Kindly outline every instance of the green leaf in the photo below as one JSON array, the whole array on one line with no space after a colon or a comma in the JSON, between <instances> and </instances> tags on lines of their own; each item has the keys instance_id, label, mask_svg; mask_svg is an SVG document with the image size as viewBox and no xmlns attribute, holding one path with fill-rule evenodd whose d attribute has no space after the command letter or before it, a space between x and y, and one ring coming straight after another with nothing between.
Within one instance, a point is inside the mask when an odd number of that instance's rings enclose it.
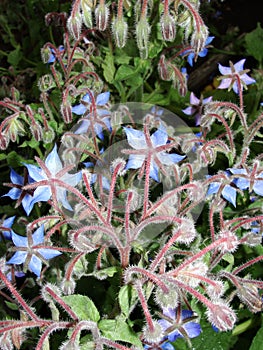
<instances>
[{"instance_id":1,"label":"green leaf","mask_svg":"<svg viewBox=\"0 0 263 350\"><path fill-rule=\"evenodd\" d=\"M62 299L66 304L70 306L72 310L73 310L80 320L90 320L96 322L98 322L100 318L99 312L98 311L92 300L86 296L76 294L62 297Z\"/></svg>"},{"instance_id":2,"label":"green leaf","mask_svg":"<svg viewBox=\"0 0 263 350\"><path fill-rule=\"evenodd\" d=\"M259 22L256 29L245 36L246 47L248 54L253 56L255 59L261 63L263 60L263 30Z\"/></svg>"},{"instance_id":3,"label":"green leaf","mask_svg":"<svg viewBox=\"0 0 263 350\"><path fill-rule=\"evenodd\" d=\"M121 288L118 297L120 307L122 312L125 316L127 318L128 318L135 304L137 299L136 294L132 286L130 285L126 285L122 287Z\"/></svg>"},{"instance_id":4,"label":"green leaf","mask_svg":"<svg viewBox=\"0 0 263 350\"><path fill-rule=\"evenodd\" d=\"M126 80L132 77L137 74L135 68L129 65L123 65L119 67L116 73L115 80L115 81L119 81Z\"/></svg>"},{"instance_id":5,"label":"green leaf","mask_svg":"<svg viewBox=\"0 0 263 350\"><path fill-rule=\"evenodd\" d=\"M101 279L99 280L105 279L109 277L113 277L118 271L119 269L115 266L111 266L113 267L110 267L100 270L94 272L94 276L99 279Z\"/></svg>"},{"instance_id":6,"label":"green leaf","mask_svg":"<svg viewBox=\"0 0 263 350\"><path fill-rule=\"evenodd\" d=\"M19 309L17 304L11 302L5 301L5 304L12 310L18 310Z\"/></svg>"},{"instance_id":7,"label":"green leaf","mask_svg":"<svg viewBox=\"0 0 263 350\"><path fill-rule=\"evenodd\" d=\"M249 350L258 350L262 348L263 340L263 327L261 327L254 338L250 347Z\"/></svg>"},{"instance_id":8,"label":"green leaf","mask_svg":"<svg viewBox=\"0 0 263 350\"><path fill-rule=\"evenodd\" d=\"M22 54L20 49L20 45L18 45L15 49L8 54L8 59L7 57L8 64L9 62L12 66L16 67L18 66L20 61L22 57Z\"/></svg>"},{"instance_id":9,"label":"green leaf","mask_svg":"<svg viewBox=\"0 0 263 350\"><path fill-rule=\"evenodd\" d=\"M103 334L103 336L107 337L112 340L117 341L122 341L127 342L139 347L139 348L143 349L141 341L139 339L138 335L136 335L128 325L129 324L125 323L123 319L119 319L115 320L103 320L99 322L99 328Z\"/></svg>"},{"instance_id":10,"label":"green leaf","mask_svg":"<svg viewBox=\"0 0 263 350\"><path fill-rule=\"evenodd\" d=\"M114 79L114 75L116 70L114 64L114 60L112 55L110 54L106 54L105 60L103 64L102 63L103 73L104 77L107 82L112 83Z\"/></svg>"}]
</instances>

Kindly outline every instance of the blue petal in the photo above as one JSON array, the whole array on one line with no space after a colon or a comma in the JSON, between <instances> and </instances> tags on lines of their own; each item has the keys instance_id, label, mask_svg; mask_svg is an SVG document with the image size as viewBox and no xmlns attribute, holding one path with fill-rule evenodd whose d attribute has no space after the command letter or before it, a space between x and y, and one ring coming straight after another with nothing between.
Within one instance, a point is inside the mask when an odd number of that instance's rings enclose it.
<instances>
[{"instance_id":1,"label":"blue petal","mask_svg":"<svg viewBox=\"0 0 263 350\"><path fill-rule=\"evenodd\" d=\"M161 349L166 350L175 350L175 349L171 343L167 342L161 345Z\"/></svg>"},{"instance_id":2,"label":"blue petal","mask_svg":"<svg viewBox=\"0 0 263 350\"><path fill-rule=\"evenodd\" d=\"M195 55L194 53L190 53L187 58L187 62L188 62L190 66L193 66L193 62Z\"/></svg>"},{"instance_id":3,"label":"blue petal","mask_svg":"<svg viewBox=\"0 0 263 350\"><path fill-rule=\"evenodd\" d=\"M147 147L144 133L142 131L133 129L131 128L124 127L124 130L126 134L129 145L133 148L138 150L141 149L146 149L146 147Z\"/></svg>"},{"instance_id":4,"label":"blue petal","mask_svg":"<svg viewBox=\"0 0 263 350\"><path fill-rule=\"evenodd\" d=\"M189 322L185 324L184 323L183 327L185 330L189 338L194 338L200 335L201 331L202 331L201 328L200 324L199 324L195 322Z\"/></svg>"},{"instance_id":5,"label":"blue petal","mask_svg":"<svg viewBox=\"0 0 263 350\"><path fill-rule=\"evenodd\" d=\"M87 107L82 104L77 105L73 106L71 110L72 110L72 112L78 115L82 115L86 112L87 108Z\"/></svg>"},{"instance_id":6,"label":"blue petal","mask_svg":"<svg viewBox=\"0 0 263 350\"><path fill-rule=\"evenodd\" d=\"M1 226L5 227L6 228L11 228L11 226L12 226L16 216L11 216L13 217L10 217L4 220ZM11 240L12 236L12 231L2 231L2 235L7 239Z\"/></svg>"},{"instance_id":7,"label":"blue petal","mask_svg":"<svg viewBox=\"0 0 263 350\"><path fill-rule=\"evenodd\" d=\"M210 184L207 192L207 196L209 196L209 195L217 193L219 189L220 185L220 183L216 182L214 182Z\"/></svg>"},{"instance_id":8,"label":"blue petal","mask_svg":"<svg viewBox=\"0 0 263 350\"><path fill-rule=\"evenodd\" d=\"M33 240L33 246L41 244L44 242L44 225L41 225L34 233L32 236Z\"/></svg>"},{"instance_id":9,"label":"blue petal","mask_svg":"<svg viewBox=\"0 0 263 350\"><path fill-rule=\"evenodd\" d=\"M12 240L16 247L28 247L28 238L23 236L18 235L14 232L12 230Z\"/></svg>"},{"instance_id":10,"label":"blue petal","mask_svg":"<svg viewBox=\"0 0 263 350\"><path fill-rule=\"evenodd\" d=\"M193 316L193 311L189 310L182 310L181 315L181 319L184 320L189 318Z\"/></svg>"},{"instance_id":11,"label":"blue petal","mask_svg":"<svg viewBox=\"0 0 263 350\"><path fill-rule=\"evenodd\" d=\"M30 176L33 180L38 181L40 181L44 179L44 176L43 176L41 168L38 167L38 166L30 164L24 164L27 168Z\"/></svg>"},{"instance_id":12,"label":"blue petal","mask_svg":"<svg viewBox=\"0 0 263 350\"><path fill-rule=\"evenodd\" d=\"M176 310L172 308L163 308L163 314L168 317L172 319L175 319L176 317Z\"/></svg>"},{"instance_id":13,"label":"blue petal","mask_svg":"<svg viewBox=\"0 0 263 350\"><path fill-rule=\"evenodd\" d=\"M42 262L37 256L33 255L32 256L28 266L30 270L34 273L35 273L39 278L41 273L42 267Z\"/></svg>"},{"instance_id":14,"label":"blue petal","mask_svg":"<svg viewBox=\"0 0 263 350\"><path fill-rule=\"evenodd\" d=\"M107 103L108 103L110 95L110 92L105 92L100 94L99 94L96 99L96 103L98 106L102 106L106 104Z\"/></svg>"},{"instance_id":15,"label":"blue petal","mask_svg":"<svg viewBox=\"0 0 263 350\"><path fill-rule=\"evenodd\" d=\"M133 155L133 154L129 156L128 162L126 166L126 169L137 169L141 167L145 159L145 156L143 155Z\"/></svg>"},{"instance_id":16,"label":"blue petal","mask_svg":"<svg viewBox=\"0 0 263 350\"><path fill-rule=\"evenodd\" d=\"M174 342L177 338L181 338L184 336L177 330L174 331L168 335L168 340L172 342Z\"/></svg>"},{"instance_id":17,"label":"blue petal","mask_svg":"<svg viewBox=\"0 0 263 350\"><path fill-rule=\"evenodd\" d=\"M222 196L234 206L236 207L236 189L230 186L231 185L226 185L222 191Z\"/></svg>"},{"instance_id":18,"label":"blue petal","mask_svg":"<svg viewBox=\"0 0 263 350\"><path fill-rule=\"evenodd\" d=\"M58 256L62 254L62 253L56 250L45 248L41 248L36 250L38 251L40 255L42 255L44 259L48 260Z\"/></svg>"},{"instance_id":19,"label":"blue petal","mask_svg":"<svg viewBox=\"0 0 263 350\"><path fill-rule=\"evenodd\" d=\"M24 263L26 259L28 253L25 251L17 251L11 258L10 260L5 263L10 264L14 264L18 265Z\"/></svg>"},{"instance_id":20,"label":"blue petal","mask_svg":"<svg viewBox=\"0 0 263 350\"><path fill-rule=\"evenodd\" d=\"M159 171L158 167L155 162L151 162L150 171L150 177L156 181L157 182L159 182Z\"/></svg>"},{"instance_id":21,"label":"blue petal","mask_svg":"<svg viewBox=\"0 0 263 350\"><path fill-rule=\"evenodd\" d=\"M253 188L254 192L259 195L262 196L263 196L263 180L257 180L259 181L255 181Z\"/></svg>"},{"instance_id":22,"label":"blue petal","mask_svg":"<svg viewBox=\"0 0 263 350\"><path fill-rule=\"evenodd\" d=\"M23 177L18 174L11 168L10 177L12 183L16 184L23 185L24 179Z\"/></svg>"},{"instance_id":23,"label":"blue petal","mask_svg":"<svg viewBox=\"0 0 263 350\"><path fill-rule=\"evenodd\" d=\"M67 184L73 187L77 185L81 180L82 178L82 173L80 170L78 173L72 174L67 173L65 174L61 177L61 181L62 181Z\"/></svg>"},{"instance_id":24,"label":"blue petal","mask_svg":"<svg viewBox=\"0 0 263 350\"><path fill-rule=\"evenodd\" d=\"M187 156L183 156L176 154L169 154L164 152L160 152L158 155L158 157L161 162L162 163L166 165L171 165L179 162L185 158Z\"/></svg>"},{"instance_id":25,"label":"blue petal","mask_svg":"<svg viewBox=\"0 0 263 350\"><path fill-rule=\"evenodd\" d=\"M57 152L57 146L56 143L53 149L48 155L45 161L45 164L48 169L51 173L53 175L57 174L62 168L63 168L62 163Z\"/></svg>"},{"instance_id":26,"label":"blue petal","mask_svg":"<svg viewBox=\"0 0 263 350\"><path fill-rule=\"evenodd\" d=\"M31 205L32 199L34 197L30 196L32 195L26 194L22 201L22 205L28 217L33 207L34 203L32 204Z\"/></svg>"},{"instance_id":27,"label":"blue petal","mask_svg":"<svg viewBox=\"0 0 263 350\"><path fill-rule=\"evenodd\" d=\"M83 134L87 133L88 130L90 125L90 121L86 119L84 120L83 120L78 128L76 129L74 133L77 134Z\"/></svg>"},{"instance_id":28,"label":"blue petal","mask_svg":"<svg viewBox=\"0 0 263 350\"><path fill-rule=\"evenodd\" d=\"M49 187L47 186L39 186L34 192L34 194L31 200L27 205L27 206L29 213L32 209L35 203L42 201L44 202L48 201L51 197L51 191Z\"/></svg>"},{"instance_id":29,"label":"blue petal","mask_svg":"<svg viewBox=\"0 0 263 350\"><path fill-rule=\"evenodd\" d=\"M154 132L150 137L153 144L156 147L164 145L167 143L168 137L166 130L163 128L159 129Z\"/></svg>"},{"instance_id":30,"label":"blue petal","mask_svg":"<svg viewBox=\"0 0 263 350\"><path fill-rule=\"evenodd\" d=\"M15 200L19 198L22 191L20 189L16 188L12 188L8 193L2 196L3 197L8 196L12 199Z\"/></svg>"},{"instance_id":31,"label":"blue petal","mask_svg":"<svg viewBox=\"0 0 263 350\"><path fill-rule=\"evenodd\" d=\"M197 55L200 57L205 57L207 55L208 51L208 50L209 49L205 48Z\"/></svg>"}]
</instances>

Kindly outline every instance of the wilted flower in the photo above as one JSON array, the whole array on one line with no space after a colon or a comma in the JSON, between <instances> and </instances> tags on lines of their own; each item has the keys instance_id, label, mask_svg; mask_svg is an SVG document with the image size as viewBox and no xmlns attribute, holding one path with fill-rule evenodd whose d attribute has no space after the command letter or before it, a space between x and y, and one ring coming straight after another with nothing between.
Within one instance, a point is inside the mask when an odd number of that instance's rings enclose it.
<instances>
[{"instance_id":1,"label":"wilted flower","mask_svg":"<svg viewBox=\"0 0 263 350\"><path fill-rule=\"evenodd\" d=\"M44 248L36 248L44 243L44 227L42 224L34 233L31 237L29 235L25 237L15 234L17 233L12 232L12 239L15 246L22 249L18 249L9 261L7 261L7 264L16 264L16 265L20 264L25 263L27 269L27 264L29 269L39 277L40 277L42 266L42 261L51 259L57 256L63 254L56 249Z\"/></svg>"},{"instance_id":2,"label":"wilted flower","mask_svg":"<svg viewBox=\"0 0 263 350\"><path fill-rule=\"evenodd\" d=\"M239 88L243 89L243 87L246 88L248 84L249 85L256 82L253 78L249 77L246 73L249 72L249 68L244 70L244 64L246 60L247 59L243 59L234 64L230 61L230 67L226 67L219 64L219 70L223 77L218 78L222 80L219 86L217 87L220 89L224 89L228 88L228 92L229 91L233 88L234 91L237 95L239 92Z\"/></svg>"}]
</instances>

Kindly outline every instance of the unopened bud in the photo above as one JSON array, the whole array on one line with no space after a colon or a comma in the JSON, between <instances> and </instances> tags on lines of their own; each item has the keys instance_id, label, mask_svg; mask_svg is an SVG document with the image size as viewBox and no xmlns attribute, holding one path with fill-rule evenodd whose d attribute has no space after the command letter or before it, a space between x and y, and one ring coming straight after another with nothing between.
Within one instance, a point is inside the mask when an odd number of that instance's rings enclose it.
<instances>
[{"instance_id":1,"label":"unopened bud","mask_svg":"<svg viewBox=\"0 0 263 350\"><path fill-rule=\"evenodd\" d=\"M128 25L126 21L125 23L123 16L122 18L118 18L118 17L113 21L112 26L112 31L117 47L122 48L124 47L126 43L128 30Z\"/></svg>"},{"instance_id":2,"label":"unopened bud","mask_svg":"<svg viewBox=\"0 0 263 350\"><path fill-rule=\"evenodd\" d=\"M233 328L236 321L236 315L234 311L228 306L226 302L222 300L223 301L218 301L214 303L212 307L208 309L206 313L207 313L208 321L213 325L219 329L221 331L227 331L232 329Z\"/></svg>"},{"instance_id":3,"label":"unopened bud","mask_svg":"<svg viewBox=\"0 0 263 350\"><path fill-rule=\"evenodd\" d=\"M173 284L166 283L166 285L168 288L168 292L166 293L160 288L158 286L155 292L155 302L162 308L170 308L174 309L178 306L179 298L178 292Z\"/></svg>"},{"instance_id":4,"label":"unopened bud","mask_svg":"<svg viewBox=\"0 0 263 350\"><path fill-rule=\"evenodd\" d=\"M164 335L163 330L160 324L155 320L153 320L153 330L149 329L148 326L145 326L143 330L143 339L148 342L151 343L157 343L161 341Z\"/></svg>"},{"instance_id":5,"label":"unopened bud","mask_svg":"<svg viewBox=\"0 0 263 350\"><path fill-rule=\"evenodd\" d=\"M65 102L61 104L60 111L63 119L66 124L70 124L72 121L72 110L71 105L67 102Z\"/></svg>"},{"instance_id":6,"label":"unopened bud","mask_svg":"<svg viewBox=\"0 0 263 350\"><path fill-rule=\"evenodd\" d=\"M67 23L67 27L70 33L75 40L79 40L81 34L82 22L82 16L79 10L79 9L76 11L74 13L73 10L71 16L68 18ZM73 12L74 14L74 16L73 17Z\"/></svg>"},{"instance_id":7,"label":"unopened bud","mask_svg":"<svg viewBox=\"0 0 263 350\"><path fill-rule=\"evenodd\" d=\"M169 62L166 60L164 55L161 55L158 65L158 71L160 76L162 80L166 81L170 81L171 80L173 75L173 71L171 67Z\"/></svg>"},{"instance_id":8,"label":"unopened bud","mask_svg":"<svg viewBox=\"0 0 263 350\"><path fill-rule=\"evenodd\" d=\"M50 143L54 140L55 136L55 131L50 127L47 128L49 129L44 129L43 132L42 139L44 143Z\"/></svg>"},{"instance_id":9,"label":"unopened bud","mask_svg":"<svg viewBox=\"0 0 263 350\"><path fill-rule=\"evenodd\" d=\"M183 269L179 270L178 274L175 278L179 280L193 288L195 288L199 285L201 281L198 276L206 277L208 270L208 266L204 263L201 261L194 261L193 263L186 265Z\"/></svg>"},{"instance_id":10,"label":"unopened bud","mask_svg":"<svg viewBox=\"0 0 263 350\"><path fill-rule=\"evenodd\" d=\"M207 27L204 25L202 25L198 31L195 29L192 34L191 41L191 45L194 50L196 55L198 55L205 47L206 43L209 33Z\"/></svg>"},{"instance_id":11,"label":"unopened bud","mask_svg":"<svg viewBox=\"0 0 263 350\"><path fill-rule=\"evenodd\" d=\"M75 280L71 278L69 279L64 278L61 283L60 285L61 291L62 289L63 294L68 295L69 295L73 294L75 290L76 284Z\"/></svg>"},{"instance_id":12,"label":"unopened bud","mask_svg":"<svg viewBox=\"0 0 263 350\"><path fill-rule=\"evenodd\" d=\"M262 298L259 294L257 286L252 283L240 283L240 285L237 289L237 294L241 301L245 303L251 312L261 312L263 303L262 302Z\"/></svg>"},{"instance_id":13,"label":"unopened bud","mask_svg":"<svg viewBox=\"0 0 263 350\"><path fill-rule=\"evenodd\" d=\"M219 233L218 238L219 239L225 239L225 241L221 243L219 241L218 246L218 250L220 250L220 252L225 253L234 252L237 248L239 244L239 241L235 233L229 230L223 230Z\"/></svg>"},{"instance_id":14,"label":"unopened bud","mask_svg":"<svg viewBox=\"0 0 263 350\"><path fill-rule=\"evenodd\" d=\"M9 124L9 126L8 133L11 141L14 142L16 141L18 135L24 135L25 133L25 131L23 125L19 119L17 118L12 118L12 119ZM23 113L19 114L22 116Z\"/></svg>"},{"instance_id":15,"label":"unopened bud","mask_svg":"<svg viewBox=\"0 0 263 350\"><path fill-rule=\"evenodd\" d=\"M48 63L48 62L50 58L51 49L49 47L48 47L41 48L41 52L40 50L42 60L44 64Z\"/></svg>"},{"instance_id":16,"label":"unopened bud","mask_svg":"<svg viewBox=\"0 0 263 350\"><path fill-rule=\"evenodd\" d=\"M36 141L41 141L42 139L42 126L37 122L34 123L30 125L30 130L32 134Z\"/></svg>"},{"instance_id":17,"label":"unopened bud","mask_svg":"<svg viewBox=\"0 0 263 350\"><path fill-rule=\"evenodd\" d=\"M51 295L54 294L58 296L61 296L61 291L59 287L53 284L49 283L48 283L42 287L42 293L41 291L42 299L48 303L53 303L54 301L54 297Z\"/></svg>"},{"instance_id":18,"label":"unopened bud","mask_svg":"<svg viewBox=\"0 0 263 350\"><path fill-rule=\"evenodd\" d=\"M118 166L118 173L116 173L120 176L124 175L126 172L125 168L126 164L125 160L122 158L117 158L113 160L111 164L111 170L114 171Z\"/></svg>"},{"instance_id":19,"label":"unopened bud","mask_svg":"<svg viewBox=\"0 0 263 350\"><path fill-rule=\"evenodd\" d=\"M76 340L73 340L71 339L67 341L62 344L59 348L59 350L81 350L80 346L76 343Z\"/></svg>"},{"instance_id":20,"label":"unopened bud","mask_svg":"<svg viewBox=\"0 0 263 350\"><path fill-rule=\"evenodd\" d=\"M96 25L99 30L102 31L106 30L108 24L109 14L109 9L107 5L103 4L99 4L95 10L95 13Z\"/></svg>"},{"instance_id":21,"label":"unopened bud","mask_svg":"<svg viewBox=\"0 0 263 350\"><path fill-rule=\"evenodd\" d=\"M9 142L9 137L4 133L0 133L0 148L1 150L5 150L8 146Z\"/></svg>"},{"instance_id":22,"label":"unopened bud","mask_svg":"<svg viewBox=\"0 0 263 350\"><path fill-rule=\"evenodd\" d=\"M175 228L177 229L173 229L172 233L175 234L176 234L179 230L181 234L178 237L176 241L182 243L189 245L195 238L196 236L196 231L195 229L193 220L192 220L188 218L184 218L181 223Z\"/></svg>"},{"instance_id":23,"label":"unopened bud","mask_svg":"<svg viewBox=\"0 0 263 350\"><path fill-rule=\"evenodd\" d=\"M91 28L93 27L92 12L92 2L88 0L81 0L82 16L83 21L84 23L87 28Z\"/></svg>"},{"instance_id":24,"label":"unopened bud","mask_svg":"<svg viewBox=\"0 0 263 350\"><path fill-rule=\"evenodd\" d=\"M149 33L150 35L150 26L146 18L142 18L137 24L136 27L136 31L137 45L140 52L141 58L146 59L148 55Z\"/></svg>"},{"instance_id":25,"label":"unopened bud","mask_svg":"<svg viewBox=\"0 0 263 350\"><path fill-rule=\"evenodd\" d=\"M169 41L174 41L176 32L175 24L175 20L169 13L167 14L163 14L160 20L161 26L162 35L164 40Z\"/></svg>"},{"instance_id":26,"label":"unopened bud","mask_svg":"<svg viewBox=\"0 0 263 350\"><path fill-rule=\"evenodd\" d=\"M45 74L47 75L43 75L38 81L38 87L42 93L49 90L55 87L56 85L54 80L51 74Z\"/></svg>"}]
</instances>

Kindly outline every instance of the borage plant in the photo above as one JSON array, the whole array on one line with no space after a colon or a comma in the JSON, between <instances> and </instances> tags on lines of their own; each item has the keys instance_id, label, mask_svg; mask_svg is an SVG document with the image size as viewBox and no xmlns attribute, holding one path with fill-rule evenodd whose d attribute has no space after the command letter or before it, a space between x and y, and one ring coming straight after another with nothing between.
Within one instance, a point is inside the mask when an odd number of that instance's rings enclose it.
<instances>
[{"instance_id":1,"label":"borage plant","mask_svg":"<svg viewBox=\"0 0 263 350\"><path fill-rule=\"evenodd\" d=\"M244 67L245 60L218 67L222 75L219 89L233 89L240 99L238 103L199 98L192 93L189 107L182 110L188 115L194 114L198 128L196 134L177 116L165 108L136 101L116 104L120 87L126 83L116 78L108 88L99 77L101 67L95 59L102 44L96 42L99 35L106 46L103 34L110 20L116 45L125 51L129 19L134 6L136 17L136 38L141 62L147 60L152 48L150 20L160 19L159 33L155 33L160 50L155 57L161 78L172 83L182 93L186 92L186 74L181 71L185 57L191 54L190 63L205 55L211 37L199 14L199 2L185 0L150 4L146 1L127 6L125 19L124 4L120 0L115 17L114 5L75 0L69 18L64 14L47 14L47 23L54 21L64 26L64 44L57 46L47 42L41 53L51 72L40 79L41 101L37 104L24 104L15 88L11 96L1 101L3 120L0 127L1 158L15 165L4 185L9 189L3 195L17 202L6 206L9 215L3 217L1 223L1 258L0 267L2 306L0 326L0 349L168 349L192 347L204 350L204 338L209 340L208 350L223 342L226 350L237 341L235 334L244 332L247 327L259 328L260 317L252 315L261 313L263 284L257 267L263 258L261 242L263 217L262 212L263 178L262 154L258 152L260 129L263 123L263 114L250 118L245 112L243 94L248 85L256 83ZM180 38L184 44L170 46ZM165 57L166 52L172 52L170 58Z\"/></svg>"}]
</instances>

